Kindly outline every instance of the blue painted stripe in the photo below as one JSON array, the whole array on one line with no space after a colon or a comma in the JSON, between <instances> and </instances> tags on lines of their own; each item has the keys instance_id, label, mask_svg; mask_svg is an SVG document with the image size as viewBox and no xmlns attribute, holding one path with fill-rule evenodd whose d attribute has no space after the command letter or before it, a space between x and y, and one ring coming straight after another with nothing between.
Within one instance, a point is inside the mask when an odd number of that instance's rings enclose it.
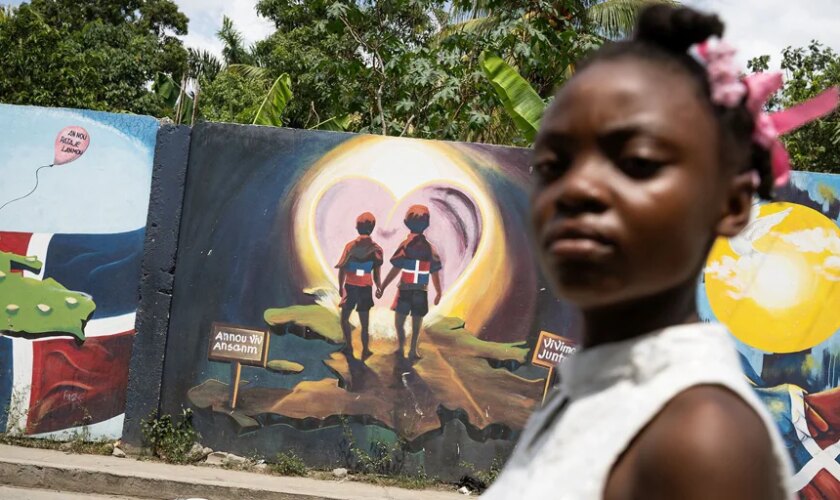
<instances>
[{"instance_id":1,"label":"blue painted stripe","mask_svg":"<svg viewBox=\"0 0 840 500\"><path fill-rule=\"evenodd\" d=\"M136 310L139 293L139 282L145 227L131 232L108 234L55 234L50 241L45 266L44 277L54 279L68 289L86 293L92 296L97 307L92 319L108 317L130 313Z\"/></svg>"},{"instance_id":2,"label":"blue painted stripe","mask_svg":"<svg viewBox=\"0 0 840 500\"><path fill-rule=\"evenodd\" d=\"M371 261L362 262L354 261L349 261L346 268L350 271L356 271L360 270L366 273L371 273L373 269L373 262Z\"/></svg>"},{"instance_id":3,"label":"blue painted stripe","mask_svg":"<svg viewBox=\"0 0 840 500\"><path fill-rule=\"evenodd\" d=\"M406 270L414 270L417 264L417 260L411 259L392 259L392 264L397 267Z\"/></svg>"},{"instance_id":4,"label":"blue painted stripe","mask_svg":"<svg viewBox=\"0 0 840 500\"><path fill-rule=\"evenodd\" d=\"M5 432L7 424L8 410L11 402L11 398L13 383L13 350L12 339L5 337L0 337L0 432Z\"/></svg>"}]
</instances>

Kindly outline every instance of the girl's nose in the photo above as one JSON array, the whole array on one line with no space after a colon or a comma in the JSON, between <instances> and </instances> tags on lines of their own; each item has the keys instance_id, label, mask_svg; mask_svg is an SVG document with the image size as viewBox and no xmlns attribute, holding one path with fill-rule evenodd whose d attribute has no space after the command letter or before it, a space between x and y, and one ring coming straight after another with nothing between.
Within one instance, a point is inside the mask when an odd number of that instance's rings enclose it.
<instances>
[{"instance_id":1,"label":"girl's nose","mask_svg":"<svg viewBox=\"0 0 840 500\"><path fill-rule=\"evenodd\" d=\"M583 213L600 213L605 211L609 208L610 192L608 185L609 173L594 160L577 162L559 181L559 191L556 201L558 211L565 215L577 215Z\"/></svg>"}]
</instances>

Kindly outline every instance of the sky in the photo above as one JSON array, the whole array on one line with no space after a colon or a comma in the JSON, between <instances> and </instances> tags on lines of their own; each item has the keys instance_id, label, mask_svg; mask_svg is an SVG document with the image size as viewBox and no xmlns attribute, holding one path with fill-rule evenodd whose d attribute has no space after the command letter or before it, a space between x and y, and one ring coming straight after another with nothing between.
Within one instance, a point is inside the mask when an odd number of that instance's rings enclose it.
<instances>
[{"instance_id":1,"label":"sky","mask_svg":"<svg viewBox=\"0 0 840 500\"><path fill-rule=\"evenodd\" d=\"M258 16L255 7L258 0L174 0L190 20L189 33L183 38L186 46L210 51L220 57L223 44L216 38L216 33L220 28L224 14L233 20L234 25L243 35L248 44L264 39L274 31L274 26L272 22Z\"/></svg>"},{"instance_id":2,"label":"sky","mask_svg":"<svg viewBox=\"0 0 840 500\"><path fill-rule=\"evenodd\" d=\"M685 5L719 13L727 25L727 39L739 49L739 57L743 63L753 57L765 54L771 55L775 66L779 64L781 51L787 46L804 46L816 38L840 53L840 0L683 0ZM188 46L208 50L220 56L222 45L214 35L220 27L223 14L229 16L250 44L264 38L273 31L273 24L258 16L255 11L256 0L174 0L190 19L189 34L182 38ZM0 0L0 3L20 4L23 0Z\"/></svg>"},{"instance_id":3,"label":"sky","mask_svg":"<svg viewBox=\"0 0 840 500\"><path fill-rule=\"evenodd\" d=\"M686 0L684 4L697 8L718 13L726 24L727 29L725 37L739 50L739 57L744 63L751 58L766 54L771 55L774 67L779 65L782 50L787 46L804 47L814 38L840 53L840 0Z\"/></svg>"}]
</instances>

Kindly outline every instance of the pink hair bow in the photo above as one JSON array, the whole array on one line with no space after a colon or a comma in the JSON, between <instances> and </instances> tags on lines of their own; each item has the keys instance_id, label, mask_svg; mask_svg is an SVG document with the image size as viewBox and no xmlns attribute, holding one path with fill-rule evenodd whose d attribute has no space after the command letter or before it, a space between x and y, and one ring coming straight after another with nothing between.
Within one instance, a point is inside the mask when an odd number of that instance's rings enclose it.
<instances>
[{"instance_id":1,"label":"pink hair bow","mask_svg":"<svg viewBox=\"0 0 840 500\"><path fill-rule=\"evenodd\" d=\"M789 179L791 168L790 159L780 137L829 114L837 107L840 100L840 94L837 87L832 87L806 102L778 112L768 113L763 111L764 105L775 92L782 88L783 84L781 73L757 73L744 78L744 84L748 90L747 107L755 117L756 126L753 137L756 142L770 151L772 170L776 186L784 185Z\"/></svg>"},{"instance_id":2,"label":"pink hair bow","mask_svg":"<svg viewBox=\"0 0 840 500\"><path fill-rule=\"evenodd\" d=\"M758 73L741 78L739 69L734 59L735 50L723 41L711 45L708 41L697 45L697 52L706 66L712 91L712 99L715 104L730 108L738 106L746 96L746 107L753 114L756 126L753 137L754 141L770 152L773 176L777 187L783 185L789 180L791 168L790 157L779 137L831 113L840 104L840 92L836 86L805 102L791 108L767 114L763 109L768 100L783 86L782 74L778 72Z\"/></svg>"}]
</instances>

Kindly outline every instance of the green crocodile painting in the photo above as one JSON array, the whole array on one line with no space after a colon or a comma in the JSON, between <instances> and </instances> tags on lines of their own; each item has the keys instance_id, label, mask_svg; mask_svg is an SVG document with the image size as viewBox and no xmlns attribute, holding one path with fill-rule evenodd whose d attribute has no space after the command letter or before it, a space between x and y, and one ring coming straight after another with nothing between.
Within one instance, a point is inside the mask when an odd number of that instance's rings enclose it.
<instances>
[{"instance_id":1,"label":"green crocodile painting","mask_svg":"<svg viewBox=\"0 0 840 500\"><path fill-rule=\"evenodd\" d=\"M0 251L0 333L13 337L36 338L71 335L80 342L85 341L84 327L95 311L96 306L92 298L85 293L69 290L52 278L41 280L25 277L21 274L12 272L12 265L33 272L39 272L44 265L36 257L19 255Z\"/></svg>"}]
</instances>

